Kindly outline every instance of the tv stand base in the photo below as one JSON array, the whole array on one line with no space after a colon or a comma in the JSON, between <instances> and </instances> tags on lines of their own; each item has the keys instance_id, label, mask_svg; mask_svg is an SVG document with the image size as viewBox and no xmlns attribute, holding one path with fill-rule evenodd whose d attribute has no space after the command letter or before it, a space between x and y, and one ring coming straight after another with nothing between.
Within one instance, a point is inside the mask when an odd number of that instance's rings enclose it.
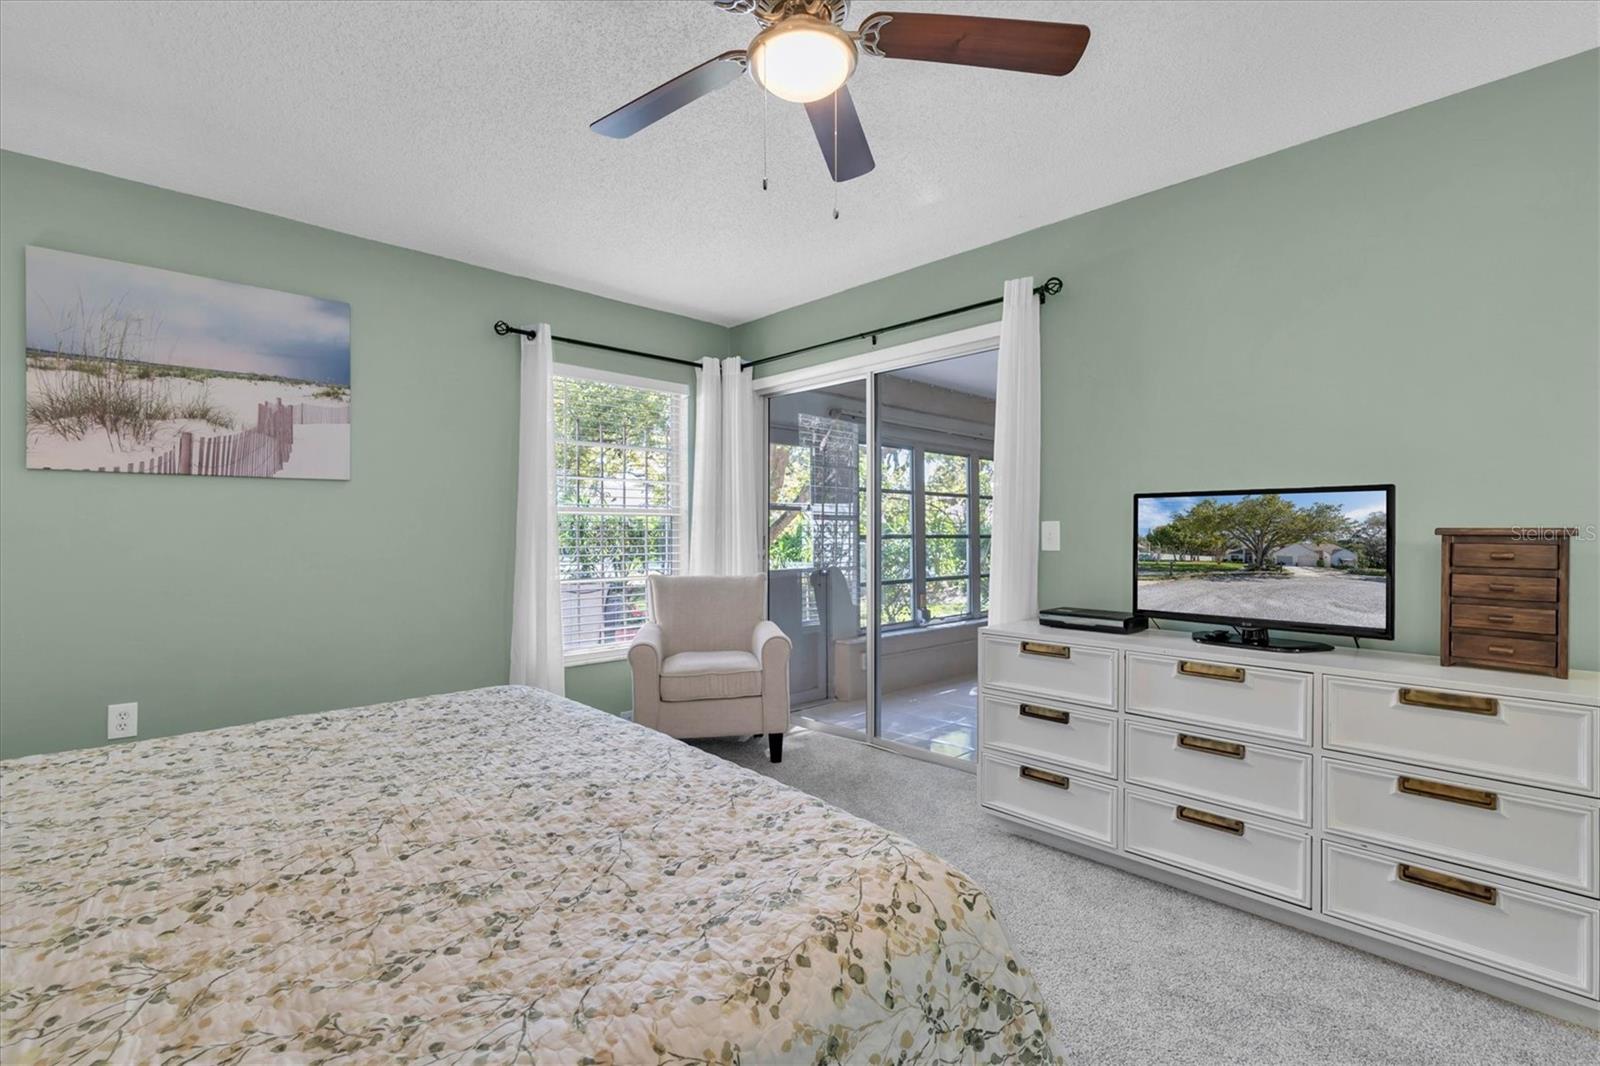
<instances>
[{"instance_id":1,"label":"tv stand base","mask_svg":"<svg viewBox=\"0 0 1600 1066\"><path fill-rule=\"evenodd\" d=\"M1302 640L1271 636L1268 629L1242 626L1237 632L1230 630L1201 631L1193 633L1193 640L1201 643L1236 646L1267 651L1290 653L1333 651L1335 646L1323 642Z\"/></svg>"}]
</instances>

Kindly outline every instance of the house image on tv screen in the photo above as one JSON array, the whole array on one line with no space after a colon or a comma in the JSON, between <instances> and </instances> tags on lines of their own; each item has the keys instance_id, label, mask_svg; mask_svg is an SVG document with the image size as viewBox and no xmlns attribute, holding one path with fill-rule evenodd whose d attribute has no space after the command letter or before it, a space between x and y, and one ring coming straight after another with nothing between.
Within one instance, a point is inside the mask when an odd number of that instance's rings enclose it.
<instances>
[{"instance_id":1,"label":"house image on tv screen","mask_svg":"<svg viewBox=\"0 0 1600 1066\"><path fill-rule=\"evenodd\" d=\"M1359 557L1355 551L1332 542L1313 543L1302 541L1277 550L1272 557L1274 562L1282 566L1314 567L1318 566L1351 567L1358 565ZM1223 556L1227 562L1252 562L1251 552L1246 547L1235 546Z\"/></svg>"}]
</instances>

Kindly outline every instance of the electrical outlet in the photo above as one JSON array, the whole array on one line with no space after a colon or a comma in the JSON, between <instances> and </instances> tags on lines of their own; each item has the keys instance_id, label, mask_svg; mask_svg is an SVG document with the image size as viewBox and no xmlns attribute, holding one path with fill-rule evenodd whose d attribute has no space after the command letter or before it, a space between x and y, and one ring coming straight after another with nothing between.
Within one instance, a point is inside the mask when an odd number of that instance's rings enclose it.
<instances>
[{"instance_id":1,"label":"electrical outlet","mask_svg":"<svg viewBox=\"0 0 1600 1066\"><path fill-rule=\"evenodd\" d=\"M1060 551L1060 521L1041 521L1040 550L1045 551Z\"/></svg>"},{"instance_id":2,"label":"electrical outlet","mask_svg":"<svg viewBox=\"0 0 1600 1066\"><path fill-rule=\"evenodd\" d=\"M108 704L107 731L107 739L117 739L130 738L137 735L138 703Z\"/></svg>"}]
</instances>

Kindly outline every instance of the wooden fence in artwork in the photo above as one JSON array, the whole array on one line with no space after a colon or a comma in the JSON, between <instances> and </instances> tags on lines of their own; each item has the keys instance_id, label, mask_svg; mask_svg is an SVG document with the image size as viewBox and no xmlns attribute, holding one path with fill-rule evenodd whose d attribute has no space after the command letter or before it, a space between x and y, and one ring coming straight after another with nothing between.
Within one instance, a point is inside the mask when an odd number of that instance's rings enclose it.
<instances>
[{"instance_id":1,"label":"wooden fence in artwork","mask_svg":"<svg viewBox=\"0 0 1600 1066\"><path fill-rule=\"evenodd\" d=\"M178 442L164 454L122 466L98 469L110 472L187 474L209 476L269 477L278 473L289 459L294 443L294 427L298 424L349 424L349 406L289 404L275 401L259 403L256 426L229 434L196 438L192 432L181 432Z\"/></svg>"},{"instance_id":2,"label":"wooden fence in artwork","mask_svg":"<svg viewBox=\"0 0 1600 1066\"><path fill-rule=\"evenodd\" d=\"M298 404L293 406L293 421L297 424L350 424L350 405L320 405Z\"/></svg>"}]
</instances>

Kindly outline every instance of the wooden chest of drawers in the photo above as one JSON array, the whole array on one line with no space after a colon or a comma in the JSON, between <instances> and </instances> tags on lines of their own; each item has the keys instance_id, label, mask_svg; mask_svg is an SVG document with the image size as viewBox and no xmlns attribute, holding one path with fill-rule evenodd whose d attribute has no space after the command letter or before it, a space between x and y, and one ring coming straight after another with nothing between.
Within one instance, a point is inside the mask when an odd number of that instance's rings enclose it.
<instances>
[{"instance_id":1,"label":"wooden chest of drawers","mask_svg":"<svg viewBox=\"0 0 1600 1066\"><path fill-rule=\"evenodd\" d=\"M1469 665L1542 674L1568 677L1569 539L1577 529L1531 527L1509 528L1445 528L1439 528L1442 566L1440 660L1442 665Z\"/></svg>"}]
</instances>

